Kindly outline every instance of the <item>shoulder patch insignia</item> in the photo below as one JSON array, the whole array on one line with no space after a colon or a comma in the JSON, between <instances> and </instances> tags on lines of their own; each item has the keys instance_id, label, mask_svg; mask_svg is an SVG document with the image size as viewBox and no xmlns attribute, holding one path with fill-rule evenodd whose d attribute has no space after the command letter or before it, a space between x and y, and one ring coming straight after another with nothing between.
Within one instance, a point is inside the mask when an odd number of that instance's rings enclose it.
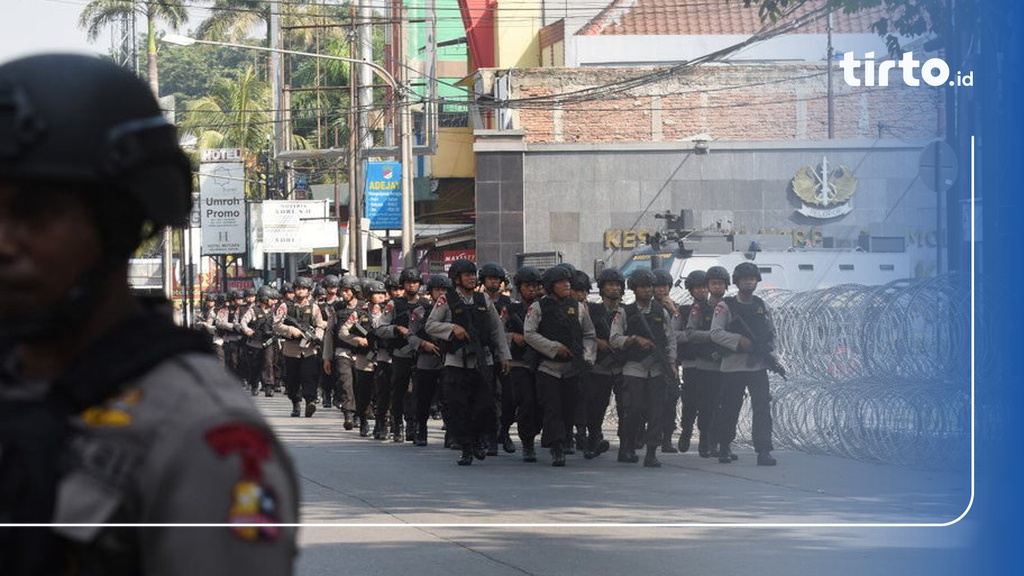
<instances>
[{"instance_id":1,"label":"shoulder patch insignia","mask_svg":"<svg viewBox=\"0 0 1024 576\"><path fill-rule=\"evenodd\" d=\"M129 425L134 421L128 412L129 408L138 404L142 396L141 390L131 389L100 406L91 407L83 411L80 415L85 425L92 428L115 427L123 427Z\"/></svg>"},{"instance_id":2,"label":"shoulder patch insignia","mask_svg":"<svg viewBox=\"0 0 1024 576\"><path fill-rule=\"evenodd\" d=\"M724 302L719 302L716 306L715 311L715 315L717 315L725 310L726 310L726 306Z\"/></svg>"},{"instance_id":3,"label":"shoulder patch insignia","mask_svg":"<svg viewBox=\"0 0 1024 576\"><path fill-rule=\"evenodd\" d=\"M236 536L243 540L251 542L273 542L280 536L280 527L272 524L279 524L279 514L277 498L273 491L257 482L250 480L242 480L234 485L231 505L228 513L229 523L234 525L231 529Z\"/></svg>"},{"instance_id":4,"label":"shoulder patch insignia","mask_svg":"<svg viewBox=\"0 0 1024 576\"><path fill-rule=\"evenodd\" d=\"M447 299L446 295L442 294L437 300L435 304L435 306L442 306L446 305Z\"/></svg>"}]
</instances>

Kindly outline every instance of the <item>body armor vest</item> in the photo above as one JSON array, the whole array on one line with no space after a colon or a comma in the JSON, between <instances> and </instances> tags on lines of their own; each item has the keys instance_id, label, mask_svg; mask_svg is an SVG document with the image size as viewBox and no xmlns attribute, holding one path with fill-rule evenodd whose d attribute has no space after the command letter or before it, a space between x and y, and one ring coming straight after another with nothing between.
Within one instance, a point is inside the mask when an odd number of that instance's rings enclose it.
<instances>
[{"instance_id":1,"label":"body armor vest","mask_svg":"<svg viewBox=\"0 0 1024 576\"><path fill-rule=\"evenodd\" d=\"M598 303L588 303L588 310L595 329L596 338L608 341L610 338L610 327L613 315L607 308L603 302ZM611 350L602 350L598 349L597 356L597 362L600 362L613 353Z\"/></svg>"},{"instance_id":2,"label":"body armor vest","mask_svg":"<svg viewBox=\"0 0 1024 576\"><path fill-rule=\"evenodd\" d=\"M520 302L510 302L505 309L505 329L507 333L524 334L524 325L526 313L528 309L527 306ZM519 361L527 361L526 355L530 348L528 345L518 346L514 344L510 344L511 359Z\"/></svg>"},{"instance_id":3,"label":"body armor vest","mask_svg":"<svg viewBox=\"0 0 1024 576\"><path fill-rule=\"evenodd\" d=\"M547 339L557 342L567 347L578 358L583 358L583 334L579 318L578 303L575 299L569 298L559 301L549 296L540 299L541 319L538 328L538 332ZM553 361L570 361L569 358L557 358Z\"/></svg>"},{"instance_id":4,"label":"body armor vest","mask_svg":"<svg viewBox=\"0 0 1024 576\"><path fill-rule=\"evenodd\" d=\"M752 296L751 303L742 303L734 296L722 298L727 304L733 319L726 328L729 332L743 335L751 340L757 348L763 348L773 341L774 334L769 325L764 301L757 296Z\"/></svg>"},{"instance_id":5,"label":"body armor vest","mask_svg":"<svg viewBox=\"0 0 1024 576\"><path fill-rule=\"evenodd\" d=\"M644 324L639 317L641 313L638 303L629 304L623 307L626 323L625 336L638 336L650 339L659 347L664 347L667 343L665 332L665 318L667 314L661 304L652 300L649 312L643 315L652 333L647 333ZM637 346L631 346L626 349L626 361L642 362L655 352Z\"/></svg>"},{"instance_id":6,"label":"body armor vest","mask_svg":"<svg viewBox=\"0 0 1024 576\"><path fill-rule=\"evenodd\" d=\"M481 348L489 348L491 344L490 318L487 307L487 297L482 293L474 292L472 305L465 303L457 290L453 289L447 293L447 302L453 323L457 324L468 332L471 337L467 340L454 339L447 342L447 353L457 352L472 341L479 341Z\"/></svg>"}]
</instances>

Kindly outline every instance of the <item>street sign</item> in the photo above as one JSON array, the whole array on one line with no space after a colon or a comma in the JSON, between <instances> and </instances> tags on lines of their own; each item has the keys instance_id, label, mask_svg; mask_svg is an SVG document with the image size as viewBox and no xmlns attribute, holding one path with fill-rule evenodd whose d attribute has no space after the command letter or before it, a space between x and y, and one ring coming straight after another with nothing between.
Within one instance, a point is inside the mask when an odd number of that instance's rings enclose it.
<instances>
[{"instance_id":1,"label":"street sign","mask_svg":"<svg viewBox=\"0 0 1024 576\"><path fill-rule=\"evenodd\" d=\"M394 162L367 162L366 167L365 206L365 217L371 221L371 230L402 229L402 167L400 163Z\"/></svg>"}]
</instances>

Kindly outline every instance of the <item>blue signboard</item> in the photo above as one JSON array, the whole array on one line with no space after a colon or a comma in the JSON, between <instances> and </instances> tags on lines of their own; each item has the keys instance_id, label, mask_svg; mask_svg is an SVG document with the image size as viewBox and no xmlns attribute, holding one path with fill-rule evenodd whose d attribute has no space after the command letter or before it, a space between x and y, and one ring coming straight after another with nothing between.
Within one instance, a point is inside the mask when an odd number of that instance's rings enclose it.
<instances>
[{"instance_id":1,"label":"blue signboard","mask_svg":"<svg viewBox=\"0 0 1024 576\"><path fill-rule=\"evenodd\" d=\"M366 167L365 206L365 218L370 220L370 229L374 230L395 229L402 229L402 167L400 163L394 162L367 162Z\"/></svg>"}]
</instances>

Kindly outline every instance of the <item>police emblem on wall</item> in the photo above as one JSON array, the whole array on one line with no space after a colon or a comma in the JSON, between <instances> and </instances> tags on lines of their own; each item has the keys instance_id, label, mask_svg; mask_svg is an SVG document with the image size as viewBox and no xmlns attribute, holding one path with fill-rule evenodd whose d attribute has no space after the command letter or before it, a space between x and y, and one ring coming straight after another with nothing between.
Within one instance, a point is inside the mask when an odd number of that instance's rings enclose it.
<instances>
[{"instance_id":1,"label":"police emblem on wall","mask_svg":"<svg viewBox=\"0 0 1024 576\"><path fill-rule=\"evenodd\" d=\"M805 166L797 172L791 183L794 192L804 205L796 212L809 217L823 219L833 218L844 215L852 211L850 200L857 188L857 179L849 167L842 165L830 166L825 156L817 167Z\"/></svg>"}]
</instances>

